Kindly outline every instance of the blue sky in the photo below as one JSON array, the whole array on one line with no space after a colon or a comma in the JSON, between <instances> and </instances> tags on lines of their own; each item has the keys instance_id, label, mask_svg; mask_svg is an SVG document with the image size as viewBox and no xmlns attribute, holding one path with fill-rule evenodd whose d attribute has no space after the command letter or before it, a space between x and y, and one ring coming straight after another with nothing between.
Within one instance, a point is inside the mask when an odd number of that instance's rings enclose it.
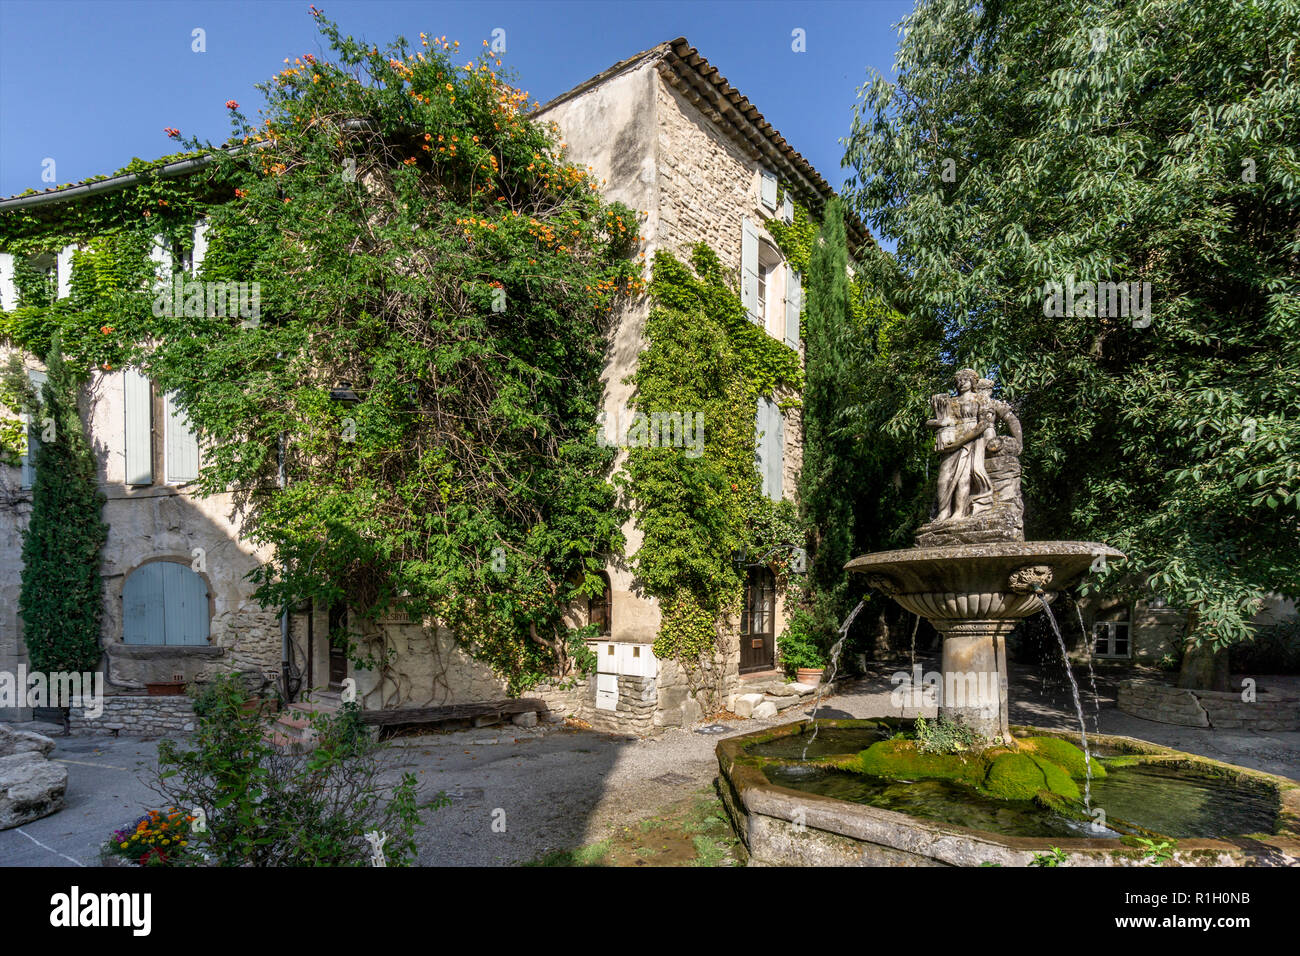
<instances>
[{"instance_id":1,"label":"blue sky","mask_svg":"<svg viewBox=\"0 0 1300 956\"><path fill-rule=\"evenodd\" d=\"M254 86L282 68L283 58L322 52L306 0L239 2L183 0L38 0L0 0L0 196L50 186L41 179L44 160L54 159L56 182L65 183L115 171L137 156L148 160L177 150L162 130L168 126L219 142L229 131L225 100L236 99L248 116L264 103ZM399 34L416 40L420 31L460 40L462 50L476 51L497 27L506 30L506 65L515 69L520 86L542 103L633 53L684 34L838 190L843 181L840 138L847 134L856 93L870 65L890 76L899 21L912 8L911 0L859 0L840 2L544 2L343 2L320 0L316 4L346 32L379 44ZM805 30L807 52L792 52L792 30ZM204 30L206 52L192 51L194 29Z\"/></svg>"}]
</instances>

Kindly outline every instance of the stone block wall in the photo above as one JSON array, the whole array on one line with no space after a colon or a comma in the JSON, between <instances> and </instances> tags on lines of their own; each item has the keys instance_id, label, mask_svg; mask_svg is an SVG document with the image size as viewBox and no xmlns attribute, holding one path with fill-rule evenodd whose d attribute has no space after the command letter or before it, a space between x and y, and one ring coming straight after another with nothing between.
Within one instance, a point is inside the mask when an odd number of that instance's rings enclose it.
<instances>
[{"instance_id":1,"label":"stone block wall","mask_svg":"<svg viewBox=\"0 0 1300 956\"><path fill-rule=\"evenodd\" d=\"M77 706L70 709L70 731L76 735L103 735L137 737L182 737L195 730L195 717L190 698L183 696L154 696L121 695L104 697L103 712L96 718L87 717L84 707Z\"/></svg>"},{"instance_id":2,"label":"stone block wall","mask_svg":"<svg viewBox=\"0 0 1300 956\"><path fill-rule=\"evenodd\" d=\"M1180 689L1166 684L1143 680L1131 680L1119 683L1117 698L1118 709L1127 714L1149 720L1176 725L1220 729L1244 729L1262 731L1300 731L1300 698L1270 693L1257 693L1254 700L1244 700L1241 692L1222 692Z\"/></svg>"}]
</instances>

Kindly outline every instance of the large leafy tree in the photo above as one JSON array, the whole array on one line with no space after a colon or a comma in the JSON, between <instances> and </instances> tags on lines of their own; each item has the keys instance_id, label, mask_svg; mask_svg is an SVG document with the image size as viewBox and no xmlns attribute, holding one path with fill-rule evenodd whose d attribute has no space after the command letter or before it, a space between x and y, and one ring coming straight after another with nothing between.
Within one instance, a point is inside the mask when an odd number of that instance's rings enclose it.
<instances>
[{"instance_id":1,"label":"large leafy tree","mask_svg":"<svg viewBox=\"0 0 1300 956\"><path fill-rule=\"evenodd\" d=\"M1300 468L1293 454L1300 443L1300 285L1300 177L1295 144L1300 143L1300 5L1292 0L1135 0L1126 3L926 0L905 21L895 84L877 76L863 87L847 149L852 201L882 234L896 238L898 261L908 281L899 304L942 329L944 358L995 372L1003 394L1019 405L1026 432L1027 533L1108 541L1129 555L1094 582L1101 588L1148 587L1189 612L1183 684L1201 686L1226 680L1224 648L1249 636L1251 619L1268 593L1300 594ZM1065 310L1046 305L1047 283L1149 282L1149 316L1102 315L1080 292Z\"/></svg>"},{"instance_id":2,"label":"large leafy tree","mask_svg":"<svg viewBox=\"0 0 1300 956\"><path fill-rule=\"evenodd\" d=\"M253 124L231 103L237 151L190 144L211 156L234 194L212 210L202 280L259 283L259 315L189 309L148 315L136 337L146 342L141 359L163 388L176 391L208 446L200 487L209 493L238 489L248 537L273 547L275 559L261 570L259 595L274 607L310 596L377 614L390 607L436 618L519 689L565 665L574 638L561 617L567 601L600 586L595 573L621 544L621 514L606 476L614 453L595 442L607 327L618 297L641 289L635 212L603 201L589 172L567 161L555 130L527 117L524 94L508 84L487 52L456 65L454 44L422 36L416 45L399 38L384 51L346 36L321 18L328 57L301 56L266 86L267 118Z\"/></svg>"}]
</instances>

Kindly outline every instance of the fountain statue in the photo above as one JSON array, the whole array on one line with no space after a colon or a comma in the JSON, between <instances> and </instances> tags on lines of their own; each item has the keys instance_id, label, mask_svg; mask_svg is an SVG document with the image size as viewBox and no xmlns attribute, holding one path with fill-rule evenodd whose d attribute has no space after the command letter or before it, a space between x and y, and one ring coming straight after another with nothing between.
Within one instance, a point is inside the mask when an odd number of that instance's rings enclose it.
<instances>
[{"instance_id":1,"label":"fountain statue","mask_svg":"<svg viewBox=\"0 0 1300 956\"><path fill-rule=\"evenodd\" d=\"M940 714L965 725L993 743L1009 740L1006 688L1006 636L1019 621L1045 609L1057 593L1076 584L1096 562L1124 558L1123 553L1098 542L1024 541L1019 456L1024 443L1021 425L1011 406L992 397L993 383L969 368L956 373L956 395L943 393L932 396L928 427L935 430L935 450L940 459L935 517L917 531L915 548L865 555L848 562L848 570L866 575L867 583L931 623L942 636L942 684L937 690Z\"/></svg>"}]
</instances>

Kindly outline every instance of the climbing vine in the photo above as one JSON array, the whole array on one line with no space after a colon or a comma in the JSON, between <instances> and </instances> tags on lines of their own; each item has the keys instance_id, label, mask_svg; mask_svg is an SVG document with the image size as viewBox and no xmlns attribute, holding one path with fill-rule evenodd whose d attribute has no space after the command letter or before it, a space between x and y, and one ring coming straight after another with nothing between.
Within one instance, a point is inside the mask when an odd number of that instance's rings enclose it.
<instances>
[{"instance_id":1,"label":"climbing vine","mask_svg":"<svg viewBox=\"0 0 1300 956\"><path fill-rule=\"evenodd\" d=\"M636 388L634 403L640 414L698 414L704 429L702 454L690 455L684 449L663 444L631 448L622 481L636 505L635 519L644 539L634 558L635 572L648 591L660 599L663 618L654 652L691 666L716 647L720 617L739 608L742 580L732 558L737 553L764 556L797 535L797 516L791 502L773 502L764 495L754 463L755 411L758 398L797 397L804 381L798 354L750 321L739 296L729 284L716 254L703 243L693 248L688 266L663 249L656 253L650 289L652 304L646 327L647 346L631 379Z\"/></svg>"}]
</instances>

